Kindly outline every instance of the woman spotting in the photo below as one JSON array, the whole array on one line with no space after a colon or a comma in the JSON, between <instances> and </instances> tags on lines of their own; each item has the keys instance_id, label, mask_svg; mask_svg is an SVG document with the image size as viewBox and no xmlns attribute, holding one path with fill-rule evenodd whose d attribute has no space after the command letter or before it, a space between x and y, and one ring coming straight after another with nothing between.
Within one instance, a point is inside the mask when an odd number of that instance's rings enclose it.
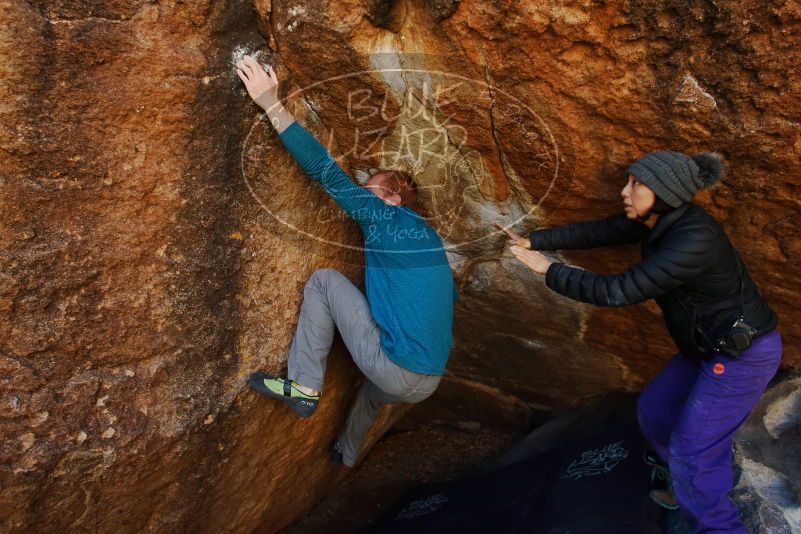
<instances>
[{"instance_id":1,"label":"woman spotting","mask_svg":"<svg viewBox=\"0 0 801 534\"><path fill-rule=\"evenodd\" d=\"M783 348L775 314L763 299L721 226L702 208L691 201L697 191L713 185L724 173L720 156L706 152L689 157L677 152L662 151L647 154L628 167L628 182L621 192L625 213L607 218L536 231L525 239L507 230L513 255L534 271L545 276L546 286L568 298L601 306L624 306L654 298L663 311L666 326L679 351L640 395L637 413L643 435L669 468L673 490L651 491L651 497L666 508L679 507L695 532L746 533L728 493L732 488L732 435L751 411L778 368ZM603 275L552 261L536 251L620 245L641 242L642 260L621 274Z\"/></svg>"}]
</instances>

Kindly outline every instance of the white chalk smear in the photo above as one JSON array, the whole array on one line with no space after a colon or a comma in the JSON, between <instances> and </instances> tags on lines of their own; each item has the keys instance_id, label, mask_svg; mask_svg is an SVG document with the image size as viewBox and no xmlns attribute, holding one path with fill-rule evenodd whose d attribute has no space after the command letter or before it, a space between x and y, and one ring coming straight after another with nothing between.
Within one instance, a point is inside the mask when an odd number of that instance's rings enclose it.
<instances>
[{"instance_id":1,"label":"white chalk smear","mask_svg":"<svg viewBox=\"0 0 801 534\"><path fill-rule=\"evenodd\" d=\"M242 61L245 55L248 55L252 57L265 68L272 63L271 58L261 50L252 51L249 47L239 46L232 51L231 59L231 63L234 73L236 72L237 64Z\"/></svg>"}]
</instances>

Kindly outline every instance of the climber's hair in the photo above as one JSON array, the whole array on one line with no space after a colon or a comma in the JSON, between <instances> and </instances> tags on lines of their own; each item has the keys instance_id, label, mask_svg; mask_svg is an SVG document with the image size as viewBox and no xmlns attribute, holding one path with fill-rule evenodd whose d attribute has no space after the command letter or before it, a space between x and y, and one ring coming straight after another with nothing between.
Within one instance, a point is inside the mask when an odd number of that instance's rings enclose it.
<instances>
[{"instance_id":1,"label":"climber's hair","mask_svg":"<svg viewBox=\"0 0 801 534\"><path fill-rule=\"evenodd\" d=\"M370 176L371 180L374 176L383 175L386 187L394 194L398 194L401 199L401 204L405 206L413 207L417 198L413 176L410 173L398 170L388 169L379 169Z\"/></svg>"}]
</instances>

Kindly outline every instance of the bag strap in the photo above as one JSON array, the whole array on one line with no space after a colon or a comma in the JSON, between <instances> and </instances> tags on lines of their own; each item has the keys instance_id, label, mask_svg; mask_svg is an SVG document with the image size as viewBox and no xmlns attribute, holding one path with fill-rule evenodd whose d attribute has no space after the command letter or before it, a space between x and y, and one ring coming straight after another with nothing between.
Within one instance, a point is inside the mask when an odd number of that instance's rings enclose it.
<instances>
[{"instance_id":1,"label":"bag strap","mask_svg":"<svg viewBox=\"0 0 801 534\"><path fill-rule=\"evenodd\" d=\"M740 286L739 291L740 301L739 316L740 320L744 321L744 271L739 255L735 250L734 252L740 276Z\"/></svg>"},{"instance_id":2,"label":"bag strap","mask_svg":"<svg viewBox=\"0 0 801 534\"><path fill-rule=\"evenodd\" d=\"M711 341L703 329L697 321L697 315L693 309L692 313L685 303L686 292L682 292L681 296L678 297L677 300L689 317L691 322L698 332L700 332L704 339L713 350L717 350L717 344ZM737 265L740 277L739 294L739 319L744 322L744 270L738 254L735 249L734 252L735 258Z\"/></svg>"}]
</instances>

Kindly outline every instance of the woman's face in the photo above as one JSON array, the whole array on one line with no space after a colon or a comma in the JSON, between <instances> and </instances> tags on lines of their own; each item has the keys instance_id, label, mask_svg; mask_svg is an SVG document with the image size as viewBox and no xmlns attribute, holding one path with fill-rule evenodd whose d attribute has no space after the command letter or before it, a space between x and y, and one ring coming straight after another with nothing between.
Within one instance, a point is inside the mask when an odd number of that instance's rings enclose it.
<instances>
[{"instance_id":1,"label":"woman's face","mask_svg":"<svg viewBox=\"0 0 801 534\"><path fill-rule=\"evenodd\" d=\"M621 194L624 205L624 211L629 219L635 219L646 216L654 204L656 198L654 192L648 187L637 180L633 175L629 174L627 185L622 189Z\"/></svg>"}]
</instances>

